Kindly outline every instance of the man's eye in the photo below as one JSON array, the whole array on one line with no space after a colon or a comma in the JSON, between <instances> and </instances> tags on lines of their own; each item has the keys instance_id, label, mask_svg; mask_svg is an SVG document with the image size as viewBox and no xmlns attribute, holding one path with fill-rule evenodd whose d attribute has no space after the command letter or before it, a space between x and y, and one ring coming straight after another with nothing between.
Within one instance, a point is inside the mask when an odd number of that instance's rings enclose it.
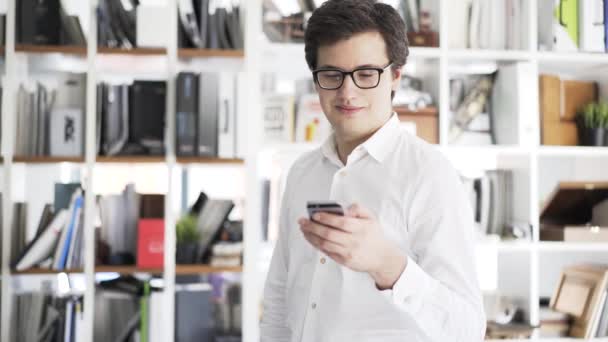
<instances>
[{"instance_id":1,"label":"man's eye","mask_svg":"<svg viewBox=\"0 0 608 342\"><path fill-rule=\"evenodd\" d=\"M373 72L359 72L358 76L363 78L367 78L374 77L375 73Z\"/></svg>"}]
</instances>

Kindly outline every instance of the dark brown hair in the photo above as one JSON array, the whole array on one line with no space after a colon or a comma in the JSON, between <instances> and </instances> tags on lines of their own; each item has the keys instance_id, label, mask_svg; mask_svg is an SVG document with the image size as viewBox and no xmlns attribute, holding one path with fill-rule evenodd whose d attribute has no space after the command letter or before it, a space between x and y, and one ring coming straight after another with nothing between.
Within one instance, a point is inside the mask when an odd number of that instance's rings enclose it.
<instances>
[{"instance_id":1,"label":"dark brown hair","mask_svg":"<svg viewBox=\"0 0 608 342\"><path fill-rule=\"evenodd\" d=\"M385 41L387 57L392 61L394 70L398 69L405 65L408 54L409 54L405 23L396 10L388 4L379 3L375 0L328 0L313 12L307 23L305 34L305 58L310 69L314 70L317 66L317 55L319 47L347 39L358 33L371 32L379 32Z\"/></svg>"}]
</instances>

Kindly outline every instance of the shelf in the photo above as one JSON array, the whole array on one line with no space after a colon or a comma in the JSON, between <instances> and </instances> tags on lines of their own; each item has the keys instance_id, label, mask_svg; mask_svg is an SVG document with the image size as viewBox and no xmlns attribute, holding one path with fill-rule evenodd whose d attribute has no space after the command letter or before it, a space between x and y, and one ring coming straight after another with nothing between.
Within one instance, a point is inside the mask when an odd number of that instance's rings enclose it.
<instances>
[{"instance_id":1,"label":"shelf","mask_svg":"<svg viewBox=\"0 0 608 342\"><path fill-rule=\"evenodd\" d=\"M114 156L110 157L106 156L97 156L96 163L111 164L111 163L124 164L151 163L165 163L166 161L165 156ZM85 163L84 157L61 157L39 156L15 156L13 160L16 163L41 164L47 164L67 162L68 163ZM222 158L200 157L177 157L177 163L182 164L244 164L244 160L235 158Z\"/></svg>"},{"instance_id":2,"label":"shelf","mask_svg":"<svg viewBox=\"0 0 608 342\"><path fill-rule=\"evenodd\" d=\"M534 246L532 242L528 241L501 241L497 242L478 242L478 246L485 247L492 247L496 248L500 252L528 252L532 250Z\"/></svg>"},{"instance_id":3,"label":"shelf","mask_svg":"<svg viewBox=\"0 0 608 342\"><path fill-rule=\"evenodd\" d=\"M239 273L243 271L243 266L231 267L213 267L206 265L176 265L175 275L188 275L214 273L227 272ZM98 273L111 273L128 274L139 273L162 274L164 270L160 269L140 269L135 266L96 266L95 271ZM71 273L83 273L83 269L72 269L60 271L41 268L34 268L23 271L12 271L12 274L19 275L33 275L48 274Z\"/></svg>"},{"instance_id":4,"label":"shelf","mask_svg":"<svg viewBox=\"0 0 608 342\"><path fill-rule=\"evenodd\" d=\"M539 251L548 252L608 252L608 243L604 242L563 242L543 241L538 242L538 247Z\"/></svg>"},{"instance_id":5,"label":"shelf","mask_svg":"<svg viewBox=\"0 0 608 342\"><path fill-rule=\"evenodd\" d=\"M556 157L608 157L608 147L598 147L576 146L540 146L538 152L539 156Z\"/></svg>"},{"instance_id":6,"label":"shelf","mask_svg":"<svg viewBox=\"0 0 608 342\"><path fill-rule=\"evenodd\" d=\"M165 163L166 160L165 156L96 156L96 163L113 163L126 164L147 163Z\"/></svg>"},{"instance_id":7,"label":"shelf","mask_svg":"<svg viewBox=\"0 0 608 342\"><path fill-rule=\"evenodd\" d=\"M581 63L591 63L608 64L608 53L600 53L578 52L562 52L540 51L535 54L536 59L540 62L558 62Z\"/></svg>"},{"instance_id":8,"label":"shelf","mask_svg":"<svg viewBox=\"0 0 608 342\"><path fill-rule=\"evenodd\" d=\"M166 55L166 49L162 48L142 48L126 49L120 48L98 47L98 54L103 55L128 55L139 56L160 55Z\"/></svg>"},{"instance_id":9,"label":"shelf","mask_svg":"<svg viewBox=\"0 0 608 342\"><path fill-rule=\"evenodd\" d=\"M408 59L411 58L438 58L441 56L441 52L439 48L435 47L410 47L409 50L409 54Z\"/></svg>"},{"instance_id":10,"label":"shelf","mask_svg":"<svg viewBox=\"0 0 608 342\"><path fill-rule=\"evenodd\" d=\"M468 62L471 60L500 61L525 61L533 59L533 54L527 51L521 50L492 50L470 49L458 49L454 50L448 50L447 55L448 59L457 60L465 60Z\"/></svg>"},{"instance_id":11,"label":"shelf","mask_svg":"<svg viewBox=\"0 0 608 342\"><path fill-rule=\"evenodd\" d=\"M14 156L12 160L16 163L41 164L62 163L64 162L69 163L84 163L84 157L64 157L42 156Z\"/></svg>"},{"instance_id":12,"label":"shelf","mask_svg":"<svg viewBox=\"0 0 608 342\"><path fill-rule=\"evenodd\" d=\"M222 158L200 157L177 157L177 163L182 164L244 164L244 160L236 158Z\"/></svg>"},{"instance_id":13,"label":"shelf","mask_svg":"<svg viewBox=\"0 0 608 342\"><path fill-rule=\"evenodd\" d=\"M179 48L178 51L178 56L181 58L209 58L213 57L228 58L244 58L244 50L217 49L209 49L187 48Z\"/></svg>"},{"instance_id":14,"label":"shelf","mask_svg":"<svg viewBox=\"0 0 608 342\"><path fill-rule=\"evenodd\" d=\"M15 46L15 52L30 53L40 54L51 53L56 53L74 55L86 56L87 52L86 46L80 46L58 45L36 45L20 44Z\"/></svg>"}]
</instances>

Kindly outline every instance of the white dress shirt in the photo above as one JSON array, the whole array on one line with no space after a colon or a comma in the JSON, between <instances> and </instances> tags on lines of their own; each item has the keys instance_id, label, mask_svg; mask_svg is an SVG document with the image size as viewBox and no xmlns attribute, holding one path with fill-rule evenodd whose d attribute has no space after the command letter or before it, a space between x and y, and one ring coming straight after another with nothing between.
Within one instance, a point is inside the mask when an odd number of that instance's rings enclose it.
<instances>
[{"instance_id":1,"label":"white dress shirt","mask_svg":"<svg viewBox=\"0 0 608 342\"><path fill-rule=\"evenodd\" d=\"M345 165L338 158L333 135L319 148L304 155L295 162L289 173L281 210L279 237L275 247L264 292L261 338L262 342L281 341L347 341L418 342L422 341L453 342L482 341L485 333L485 317L474 265L473 219L470 205L457 173L448 161L432 146L405 131L395 113L386 124L350 154ZM306 204L308 200L334 200L346 207L356 202L375 213L387 238L396 243L408 257L408 265L391 290L379 291L369 273L356 272L338 264L315 248L305 239L297 221L300 217L307 217Z\"/></svg>"}]
</instances>

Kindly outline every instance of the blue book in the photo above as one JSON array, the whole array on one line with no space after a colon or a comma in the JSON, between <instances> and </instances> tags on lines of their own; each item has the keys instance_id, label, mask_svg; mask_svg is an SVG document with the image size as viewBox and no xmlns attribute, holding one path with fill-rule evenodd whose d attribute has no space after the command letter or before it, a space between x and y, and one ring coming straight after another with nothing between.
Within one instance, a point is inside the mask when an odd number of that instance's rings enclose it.
<instances>
[{"instance_id":1,"label":"blue book","mask_svg":"<svg viewBox=\"0 0 608 342\"><path fill-rule=\"evenodd\" d=\"M71 217L66 236L66 241L61 252L60 259L58 265L58 270L62 270L66 268L66 263L72 239L72 236L75 225L76 220L76 216L81 211L79 210L83 205L83 196L79 195L75 200L74 207L72 212Z\"/></svg>"},{"instance_id":2,"label":"blue book","mask_svg":"<svg viewBox=\"0 0 608 342\"><path fill-rule=\"evenodd\" d=\"M605 33L604 37L605 41L605 51L608 52L608 0L604 0L604 7L603 5L604 11L604 27Z\"/></svg>"}]
</instances>

